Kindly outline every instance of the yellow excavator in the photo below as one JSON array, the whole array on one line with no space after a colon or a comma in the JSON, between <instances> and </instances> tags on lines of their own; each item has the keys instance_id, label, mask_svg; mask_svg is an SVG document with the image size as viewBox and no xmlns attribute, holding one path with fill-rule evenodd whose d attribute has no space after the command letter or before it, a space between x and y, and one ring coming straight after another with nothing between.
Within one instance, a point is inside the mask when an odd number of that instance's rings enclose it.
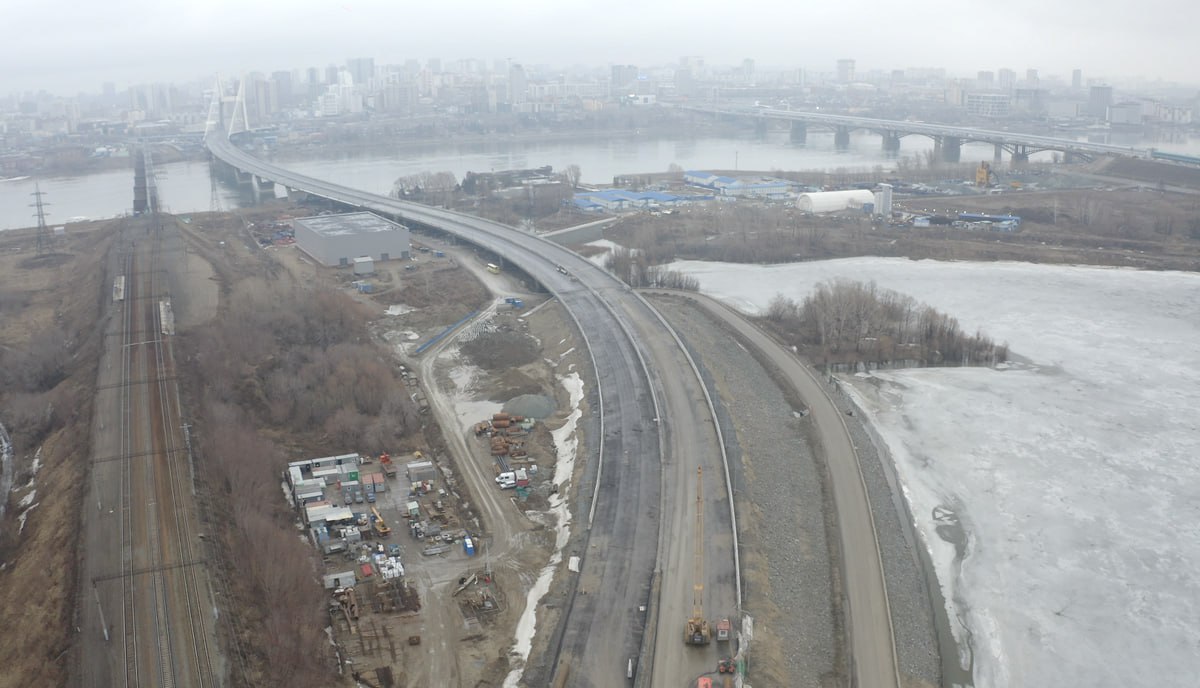
<instances>
[{"instance_id":1,"label":"yellow excavator","mask_svg":"<svg viewBox=\"0 0 1200 688\"><path fill-rule=\"evenodd\" d=\"M378 536L381 537L386 537L390 534L391 530L375 506L371 506L371 510L375 517L374 523L374 527Z\"/></svg>"},{"instance_id":2,"label":"yellow excavator","mask_svg":"<svg viewBox=\"0 0 1200 688\"><path fill-rule=\"evenodd\" d=\"M697 471L696 526L695 533L694 560L693 613L686 623L684 640L687 645L708 645L711 641L711 633L709 623L703 613L703 592L704 588L703 565L703 509L702 466Z\"/></svg>"}]
</instances>

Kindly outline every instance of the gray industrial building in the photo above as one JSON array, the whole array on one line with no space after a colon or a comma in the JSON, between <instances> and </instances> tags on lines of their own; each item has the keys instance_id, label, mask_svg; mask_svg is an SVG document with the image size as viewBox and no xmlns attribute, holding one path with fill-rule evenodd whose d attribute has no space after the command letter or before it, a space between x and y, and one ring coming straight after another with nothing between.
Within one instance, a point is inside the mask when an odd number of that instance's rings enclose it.
<instances>
[{"instance_id":1,"label":"gray industrial building","mask_svg":"<svg viewBox=\"0 0 1200 688\"><path fill-rule=\"evenodd\" d=\"M408 228L369 212L358 212L346 214L317 216L293 220L296 244L307 254L322 264L327 266L350 265L356 257L367 257L381 261L411 258L410 234Z\"/></svg>"}]
</instances>

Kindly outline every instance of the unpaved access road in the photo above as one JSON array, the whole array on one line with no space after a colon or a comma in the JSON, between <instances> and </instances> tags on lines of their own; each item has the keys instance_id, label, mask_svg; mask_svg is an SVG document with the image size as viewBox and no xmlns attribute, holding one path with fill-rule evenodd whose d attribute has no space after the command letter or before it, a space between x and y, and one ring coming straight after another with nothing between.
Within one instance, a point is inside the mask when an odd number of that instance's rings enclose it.
<instances>
[{"instance_id":1,"label":"unpaved access road","mask_svg":"<svg viewBox=\"0 0 1200 688\"><path fill-rule=\"evenodd\" d=\"M828 468L834 497L842 554L842 569L851 655L851 684L879 688L900 686L891 617L879 547L870 504L854 444L840 412L828 396L821 382L792 354L742 316L715 299L694 293L662 292L692 299L712 316L737 331L779 371L783 383L790 385L809 406Z\"/></svg>"}]
</instances>

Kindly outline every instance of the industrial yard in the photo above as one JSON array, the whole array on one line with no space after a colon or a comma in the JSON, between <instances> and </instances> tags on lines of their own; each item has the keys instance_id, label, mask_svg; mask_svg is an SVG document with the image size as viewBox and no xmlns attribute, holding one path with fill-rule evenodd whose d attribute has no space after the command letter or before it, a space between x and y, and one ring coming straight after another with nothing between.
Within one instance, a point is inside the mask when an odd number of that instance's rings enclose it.
<instances>
[{"instance_id":1,"label":"industrial yard","mask_svg":"<svg viewBox=\"0 0 1200 688\"><path fill-rule=\"evenodd\" d=\"M554 490L555 452L550 432L563 414L556 376L578 363L564 329L559 307L536 308L545 300L505 274L490 274L481 256L435 239L414 236L411 259L376 261L368 272L358 264L329 268L318 266L285 229L291 209L235 227L224 248L239 240L250 257L280 277L328 287L357 302L370 314L369 332L391 362L398 388L411 402L410 433L379 452L366 450L378 437L368 429L370 439L336 445L326 436L307 446L291 439L285 449L293 458L282 467L288 512L322 566L324 620L331 628L338 652L328 659L343 673L380 686L472 685L499 681L511 666L508 655L530 583L546 561L553 538L539 513ZM486 298L484 288L521 296ZM560 346L543 347L553 336ZM522 413L504 411L509 402Z\"/></svg>"}]
</instances>

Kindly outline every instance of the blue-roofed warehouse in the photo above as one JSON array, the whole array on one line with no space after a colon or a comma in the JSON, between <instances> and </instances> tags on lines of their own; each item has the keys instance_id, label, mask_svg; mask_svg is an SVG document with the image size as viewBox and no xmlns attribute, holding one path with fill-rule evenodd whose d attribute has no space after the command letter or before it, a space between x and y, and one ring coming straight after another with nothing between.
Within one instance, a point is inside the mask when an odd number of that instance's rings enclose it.
<instances>
[{"instance_id":1,"label":"blue-roofed warehouse","mask_svg":"<svg viewBox=\"0 0 1200 688\"><path fill-rule=\"evenodd\" d=\"M667 207L671 207L694 200L708 200L712 197L679 196L672 194L654 191L637 192L618 189L575 193L573 201L578 208L593 212L630 210Z\"/></svg>"}]
</instances>

